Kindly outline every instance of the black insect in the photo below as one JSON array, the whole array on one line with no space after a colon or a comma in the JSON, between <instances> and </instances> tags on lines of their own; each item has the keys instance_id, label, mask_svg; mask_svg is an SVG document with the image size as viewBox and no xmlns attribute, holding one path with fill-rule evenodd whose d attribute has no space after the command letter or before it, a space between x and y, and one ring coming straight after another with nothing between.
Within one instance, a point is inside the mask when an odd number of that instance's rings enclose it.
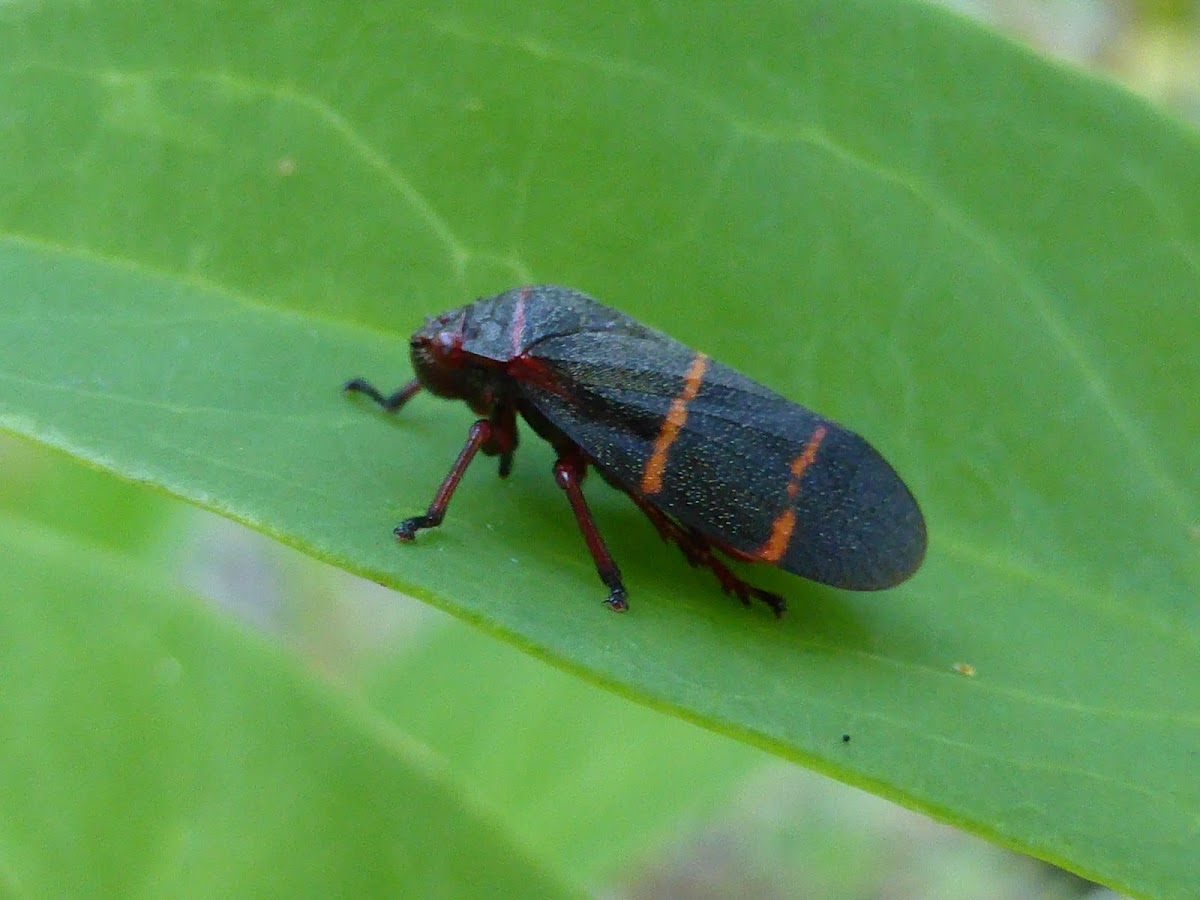
<instances>
[{"instance_id":1,"label":"black insect","mask_svg":"<svg viewBox=\"0 0 1200 900\"><path fill-rule=\"evenodd\" d=\"M815 581L850 590L882 590L906 580L919 566L926 550L926 526L916 501L890 465L858 434L783 397L743 375L577 291L560 286L526 286L430 318L409 341L416 378L387 397L361 378L348 381L344 390L366 394L388 412L397 410L423 388L438 396L465 401L479 417L425 514L400 522L394 533L403 541L441 523L452 495L476 453L499 457L499 476L509 475L518 441L517 413L556 450L555 479L566 494L614 610L627 609L625 585L588 508L581 486L589 466L632 499L666 540L676 543L692 565L709 567L724 588L748 604L756 596L780 616L786 604L778 595L749 585L730 571L715 551L737 560L766 562Z\"/></svg>"}]
</instances>

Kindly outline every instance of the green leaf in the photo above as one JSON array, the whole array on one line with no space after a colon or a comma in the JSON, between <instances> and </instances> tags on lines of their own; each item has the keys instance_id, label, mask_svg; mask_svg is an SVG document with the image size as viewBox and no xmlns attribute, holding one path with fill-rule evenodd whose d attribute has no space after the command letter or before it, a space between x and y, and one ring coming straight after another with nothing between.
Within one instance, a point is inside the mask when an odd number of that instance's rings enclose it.
<instances>
[{"instance_id":1,"label":"green leaf","mask_svg":"<svg viewBox=\"0 0 1200 900\"><path fill-rule=\"evenodd\" d=\"M0 581L7 587L0 609L0 678L5 687L0 710L0 884L13 896L466 896L485 888L500 894L561 896L566 893L449 783L427 752L308 680L278 652L122 559L9 517L0 517Z\"/></svg>"},{"instance_id":2,"label":"green leaf","mask_svg":"<svg viewBox=\"0 0 1200 900\"><path fill-rule=\"evenodd\" d=\"M82 465L64 454L0 433L0 468L6 477L0 480L0 508L17 512L22 516L112 547L136 553L152 553L180 507L176 502Z\"/></svg>"},{"instance_id":3,"label":"green leaf","mask_svg":"<svg viewBox=\"0 0 1200 900\"><path fill-rule=\"evenodd\" d=\"M460 624L437 628L376 671L369 680L368 699L416 738L444 756L459 778L483 796L533 851L588 884L604 885L673 838L682 819L700 817L723 805L750 770L769 758L751 748L630 703L558 671Z\"/></svg>"},{"instance_id":4,"label":"green leaf","mask_svg":"<svg viewBox=\"0 0 1200 900\"><path fill-rule=\"evenodd\" d=\"M675 3L616 14L597 5L440 4L380 6L127 3L0 6L6 63L0 74L0 425L232 516L325 559L408 591L595 681L1136 894L1195 895L1200 783L1193 775L1200 718L1200 470L1194 465L1200 394L1200 141L1133 97L1055 66L931 8L907 3L763 2L751 16L726 4ZM337 395L348 375L398 384L409 376L404 339L423 317L528 279L576 285L863 432L906 474L930 521L930 558L914 581L885 595L853 596L756 569L753 580L789 595L792 610L782 624L722 597L707 574L689 570L623 500L593 479L587 491L631 590L631 613L614 618L550 473L551 454L527 433L513 477L501 484L486 461L467 476L442 530L397 548L389 527L424 507L464 437L470 412L421 397L393 421Z\"/></svg>"}]
</instances>

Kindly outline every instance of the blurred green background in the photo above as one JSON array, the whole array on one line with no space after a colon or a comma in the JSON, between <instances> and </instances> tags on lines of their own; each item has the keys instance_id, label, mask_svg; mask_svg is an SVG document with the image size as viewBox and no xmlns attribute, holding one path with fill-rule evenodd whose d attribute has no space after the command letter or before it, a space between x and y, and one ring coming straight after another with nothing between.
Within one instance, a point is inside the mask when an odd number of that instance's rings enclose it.
<instances>
[{"instance_id":1,"label":"blurred green background","mask_svg":"<svg viewBox=\"0 0 1200 900\"><path fill-rule=\"evenodd\" d=\"M186 587L276 640L331 682L402 724L408 734L429 746L538 857L551 859L574 879L611 895L637 897L1067 897L1106 893L1054 868L1014 854L725 738L649 711L565 675L422 604L317 563L235 524L84 468L58 453L0 436L0 505L57 529L67 528L174 573ZM1190 121L1200 121L1200 11L1186 2L959 2L946 4L991 23L1051 54L1109 74Z\"/></svg>"}]
</instances>

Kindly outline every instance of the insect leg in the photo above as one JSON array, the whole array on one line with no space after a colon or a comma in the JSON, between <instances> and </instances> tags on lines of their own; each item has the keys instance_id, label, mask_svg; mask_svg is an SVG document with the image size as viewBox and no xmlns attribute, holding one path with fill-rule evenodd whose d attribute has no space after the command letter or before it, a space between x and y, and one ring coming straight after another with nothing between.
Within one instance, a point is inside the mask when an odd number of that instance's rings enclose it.
<instances>
[{"instance_id":1,"label":"insect leg","mask_svg":"<svg viewBox=\"0 0 1200 900\"><path fill-rule=\"evenodd\" d=\"M636 493L627 492L633 501L650 520L663 539L677 544L692 567L703 566L709 568L714 574L725 592L737 596L744 605L749 605L751 597L757 598L771 608L776 617L781 617L786 607L784 599L774 593L752 586L735 575L714 553L714 545L706 538L694 530L685 528L677 523Z\"/></svg>"},{"instance_id":2,"label":"insect leg","mask_svg":"<svg viewBox=\"0 0 1200 900\"><path fill-rule=\"evenodd\" d=\"M358 377L345 383L342 389L344 393L361 393L366 395L381 407L385 412L395 412L417 393L421 390L422 386L419 380L414 379L395 391L390 396L385 396L376 388L368 382Z\"/></svg>"},{"instance_id":3,"label":"insect leg","mask_svg":"<svg viewBox=\"0 0 1200 900\"><path fill-rule=\"evenodd\" d=\"M513 459L518 440L514 405L507 405L497 405L489 418L493 431L490 440L482 449L488 455L500 455L499 476L506 479L512 470Z\"/></svg>"},{"instance_id":4,"label":"insect leg","mask_svg":"<svg viewBox=\"0 0 1200 900\"><path fill-rule=\"evenodd\" d=\"M586 463L577 455L560 457L555 463L554 472L556 481L566 494L594 561L600 578L610 591L605 603L615 611L625 611L628 607L625 589L620 572L595 524L581 489L581 483L586 473Z\"/></svg>"},{"instance_id":5,"label":"insect leg","mask_svg":"<svg viewBox=\"0 0 1200 900\"><path fill-rule=\"evenodd\" d=\"M481 419L473 423L469 430L467 441L441 484L425 514L407 519L395 527L394 533L398 539L405 541L413 540L417 530L439 526L442 522L449 502L470 463L479 449L493 437L493 428L487 419Z\"/></svg>"}]
</instances>

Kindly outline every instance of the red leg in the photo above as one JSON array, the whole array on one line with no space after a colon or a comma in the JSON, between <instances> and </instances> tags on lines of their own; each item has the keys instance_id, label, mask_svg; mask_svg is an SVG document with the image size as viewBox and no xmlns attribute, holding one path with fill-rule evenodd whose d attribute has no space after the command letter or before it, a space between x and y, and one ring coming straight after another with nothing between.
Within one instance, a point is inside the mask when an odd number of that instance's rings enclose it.
<instances>
[{"instance_id":1,"label":"red leg","mask_svg":"<svg viewBox=\"0 0 1200 900\"><path fill-rule=\"evenodd\" d=\"M581 483L586 473L586 464L580 456L561 456L554 466L555 480L566 494L595 564L600 578L609 589L609 594L605 602L615 611L625 611L628 607L625 590L619 570L595 524L581 489Z\"/></svg>"},{"instance_id":2,"label":"red leg","mask_svg":"<svg viewBox=\"0 0 1200 900\"><path fill-rule=\"evenodd\" d=\"M417 530L439 526L442 522L449 502L470 463L480 448L493 439L494 429L487 419L479 419L470 428L467 441L439 488L425 515L410 518L400 523L394 530L396 537L404 541L413 540Z\"/></svg>"},{"instance_id":3,"label":"red leg","mask_svg":"<svg viewBox=\"0 0 1200 900\"><path fill-rule=\"evenodd\" d=\"M514 405L498 405L493 410L489 418L492 429L492 436L482 448L483 452L490 456L498 455L500 459L499 466L499 474L501 478L507 478L511 471L515 450L518 442L515 415L516 411Z\"/></svg>"},{"instance_id":4,"label":"red leg","mask_svg":"<svg viewBox=\"0 0 1200 900\"><path fill-rule=\"evenodd\" d=\"M786 607L784 599L776 594L750 585L734 574L714 553L714 545L706 538L694 530L685 528L677 523L636 493L628 492L634 502L652 522L664 541L675 542L680 548L691 566L705 566L714 573L724 591L738 597L744 605L749 605L753 596L771 608L777 618L781 617Z\"/></svg>"}]
</instances>

